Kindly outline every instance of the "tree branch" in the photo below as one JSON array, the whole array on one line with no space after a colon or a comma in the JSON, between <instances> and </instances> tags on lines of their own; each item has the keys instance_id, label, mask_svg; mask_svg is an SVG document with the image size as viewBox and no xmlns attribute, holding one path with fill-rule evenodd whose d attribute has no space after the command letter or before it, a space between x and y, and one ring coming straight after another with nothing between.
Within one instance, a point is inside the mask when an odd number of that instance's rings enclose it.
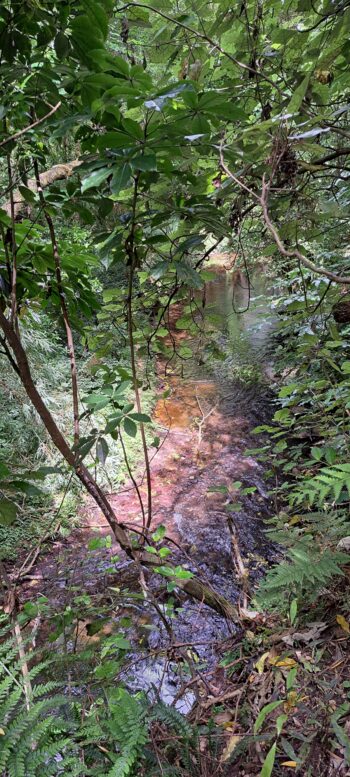
<instances>
[{"instance_id":1,"label":"tree branch","mask_svg":"<svg viewBox=\"0 0 350 777\"><path fill-rule=\"evenodd\" d=\"M16 140L24 134L35 127L42 123L51 116L58 110L62 103L59 101L46 115L39 119L38 119L28 126L21 130L17 132L13 135L0 142L0 147L1 147L12 141Z\"/></svg>"},{"instance_id":2,"label":"tree branch","mask_svg":"<svg viewBox=\"0 0 350 777\"><path fill-rule=\"evenodd\" d=\"M229 170L224 160L223 150L220 146L220 164L226 175L251 196L260 204L265 223L279 250L282 255L289 258L297 258L303 266L315 273L326 277L330 280L340 284L350 285L350 277L339 275L317 265L306 257L296 248L290 250L286 248L278 232L277 228L272 221L269 214L268 205L268 195L270 187L270 183L266 182L266 177L263 175L262 186L262 190L260 196L255 192Z\"/></svg>"},{"instance_id":3,"label":"tree branch","mask_svg":"<svg viewBox=\"0 0 350 777\"><path fill-rule=\"evenodd\" d=\"M48 227L50 235L53 256L55 267L56 280L62 315L66 332L67 343L70 361L73 408L74 430L74 445L76 450L78 445L80 436L79 427L79 408L77 372L74 341L65 296L61 268L61 260L54 226L52 218L47 208L42 188L40 182L40 178L37 159L34 159L34 167L37 190L42 208Z\"/></svg>"},{"instance_id":4,"label":"tree branch","mask_svg":"<svg viewBox=\"0 0 350 777\"><path fill-rule=\"evenodd\" d=\"M4 314L0 306L0 324L5 336L15 355L21 382L27 394L43 423L53 443L67 463L73 470L86 490L101 510L122 550L127 554L129 558L151 569L160 565L162 562L158 555L149 553L140 547L133 547L128 531L123 523L119 523L113 508L102 490L83 463L77 462L76 457L56 423L35 385L26 354L19 337ZM190 596L210 607L223 616L235 622L240 621L237 609L231 602L196 577L186 580L178 579L174 573L174 582Z\"/></svg>"},{"instance_id":5,"label":"tree branch","mask_svg":"<svg viewBox=\"0 0 350 777\"><path fill-rule=\"evenodd\" d=\"M237 59L227 52L208 35L204 32L202 33L193 28L181 21L175 19L159 9L147 4L143 4L135 2L131 2L126 4L123 8L119 9L121 11L130 7L138 7L152 11L174 25L177 26L194 35L198 38L205 41L227 58L234 64L252 74L261 78L272 86L278 91L280 91L276 83L267 77L262 71L258 71L253 67L244 63Z\"/></svg>"}]
</instances>

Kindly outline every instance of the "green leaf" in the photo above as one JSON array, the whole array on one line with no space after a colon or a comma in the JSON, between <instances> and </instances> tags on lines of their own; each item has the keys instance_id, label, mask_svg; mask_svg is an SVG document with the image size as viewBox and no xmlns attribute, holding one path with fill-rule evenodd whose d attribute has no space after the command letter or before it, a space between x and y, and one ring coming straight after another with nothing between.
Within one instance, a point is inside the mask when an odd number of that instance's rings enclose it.
<instances>
[{"instance_id":1,"label":"green leaf","mask_svg":"<svg viewBox=\"0 0 350 777\"><path fill-rule=\"evenodd\" d=\"M129 640L122 636L117 636L113 638L113 644L119 649L125 650L129 650L131 648L131 644Z\"/></svg>"},{"instance_id":2,"label":"green leaf","mask_svg":"<svg viewBox=\"0 0 350 777\"><path fill-rule=\"evenodd\" d=\"M301 106L303 100L306 94L310 79L311 75L311 70L304 78L294 92L287 106L286 111L287 114L293 114L298 112Z\"/></svg>"},{"instance_id":3,"label":"green leaf","mask_svg":"<svg viewBox=\"0 0 350 777\"><path fill-rule=\"evenodd\" d=\"M68 52L70 47L69 40L65 34L60 30L56 35L54 42L54 48L58 58L60 59L64 59Z\"/></svg>"},{"instance_id":4,"label":"green leaf","mask_svg":"<svg viewBox=\"0 0 350 777\"><path fill-rule=\"evenodd\" d=\"M166 531L166 527L162 524L160 524L152 535L152 539L156 542L164 538Z\"/></svg>"},{"instance_id":5,"label":"green leaf","mask_svg":"<svg viewBox=\"0 0 350 777\"><path fill-rule=\"evenodd\" d=\"M9 481L6 485L6 487L12 490L17 491L24 493L28 496L39 496L43 494L42 490L35 486L33 484L23 480L15 480Z\"/></svg>"},{"instance_id":6,"label":"green leaf","mask_svg":"<svg viewBox=\"0 0 350 777\"><path fill-rule=\"evenodd\" d=\"M0 525L5 526L9 526L16 520L18 510L16 504L12 501L4 497L0 499Z\"/></svg>"},{"instance_id":7,"label":"green leaf","mask_svg":"<svg viewBox=\"0 0 350 777\"><path fill-rule=\"evenodd\" d=\"M97 146L100 150L109 149L113 150L114 149L134 147L134 140L127 134L123 132L115 131L108 131L101 136L98 140Z\"/></svg>"},{"instance_id":8,"label":"green leaf","mask_svg":"<svg viewBox=\"0 0 350 777\"><path fill-rule=\"evenodd\" d=\"M0 480L7 477L9 474L10 476L10 471L7 466L3 461L0 461Z\"/></svg>"},{"instance_id":9,"label":"green leaf","mask_svg":"<svg viewBox=\"0 0 350 777\"><path fill-rule=\"evenodd\" d=\"M108 29L108 17L102 6L100 2L96 2L96 0L83 0L83 6L91 20L92 26L97 26L105 39L107 37Z\"/></svg>"},{"instance_id":10,"label":"green leaf","mask_svg":"<svg viewBox=\"0 0 350 777\"><path fill-rule=\"evenodd\" d=\"M124 420L124 427L125 431L130 437L135 438L137 433L137 426L134 421L127 417Z\"/></svg>"},{"instance_id":11,"label":"green leaf","mask_svg":"<svg viewBox=\"0 0 350 777\"><path fill-rule=\"evenodd\" d=\"M96 410L102 409L110 403L111 399L110 397L104 394L92 394L84 398L84 402L87 406Z\"/></svg>"},{"instance_id":12,"label":"green leaf","mask_svg":"<svg viewBox=\"0 0 350 777\"><path fill-rule=\"evenodd\" d=\"M107 537L94 537L89 541L88 546L88 550L95 550L103 548L106 548L107 544L106 541Z\"/></svg>"},{"instance_id":13,"label":"green leaf","mask_svg":"<svg viewBox=\"0 0 350 777\"><path fill-rule=\"evenodd\" d=\"M290 610L289 614L290 620L292 626L295 621L297 615L298 605L298 599L294 598L291 603L290 606Z\"/></svg>"},{"instance_id":14,"label":"green leaf","mask_svg":"<svg viewBox=\"0 0 350 777\"><path fill-rule=\"evenodd\" d=\"M274 766L276 750L277 743L275 742L272 746L267 755L265 759L260 773L260 777L271 777L272 771Z\"/></svg>"},{"instance_id":15,"label":"green leaf","mask_svg":"<svg viewBox=\"0 0 350 777\"><path fill-rule=\"evenodd\" d=\"M311 450L311 454L313 458L317 461L320 461L323 457L323 452L321 448L317 447L312 447Z\"/></svg>"},{"instance_id":16,"label":"green leaf","mask_svg":"<svg viewBox=\"0 0 350 777\"><path fill-rule=\"evenodd\" d=\"M84 437L80 438L79 444L76 449L79 454L79 458L83 459L89 453L95 442L95 435L92 435L88 437Z\"/></svg>"},{"instance_id":17,"label":"green leaf","mask_svg":"<svg viewBox=\"0 0 350 777\"><path fill-rule=\"evenodd\" d=\"M120 167L114 171L110 185L111 192L115 195L118 195L122 189L127 187L129 183L131 176L131 169L129 164L125 163L122 167Z\"/></svg>"},{"instance_id":18,"label":"green leaf","mask_svg":"<svg viewBox=\"0 0 350 777\"><path fill-rule=\"evenodd\" d=\"M19 186L19 190L22 196L25 201L26 202L32 205L36 202L37 198L35 194L32 190L27 187L23 186Z\"/></svg>"},{"instance_id":19,"label":"green leaf","mask_svg":"<svg viewBox=\"0 0 350 777\"><path fill-rule=\"evenodd\" d=\"M151 422L151 418L147 415L143 413L139 413L135 412L130 414L130 418L141 423L149 423Z\"/></svg>"},{"instance_id":20,"label":"green leaf","mask_svg":"<svg viewBox=\"0 0 350 777\"><path fill-rule=\"evenodd\" d=\"M90 189L90 188L97 187L108 178L111 174L111 169L104 167L94 171L85 178L83 179L82 184L81 191L83 193Z\"/></svg>"},{"instance_id":21,"label":"green leaf","mask_svg":"<svg viewBox=\"0 0 350 777\"><path fill-rule=\"evenodd\" d=\"M194 577L193 573L188 570L186 570L182 567L181 566L177 566L174 570L174 574L176 578L181 579L190 579Z\"/></svg>"},{"instance_id":22,"label":"green leaf","mask_svg":"<svg viewBox=\"0 0 350 777\"><path fill-rule=\"evenodd\" d=\"M277 717L276 722L277 736L280 736L284 723L288 720L288 715L284 713L283 714Z\"/></svg>"},{"instance_id":23,"label":"green leaf","mask_svg":"<svg viewBox=\"0 0 350 777\"><path fill-rule=\"evenodd\" d=\"M264 722L267 715L283 703L283 700L271 702L264 706L258 715L256 720L254 724L254 734L257 734L261 727Z\"/></svg>"},{"instance_id":24,"label":"green leaf","mask_svg":"<svg viewBox=\"0 0 350 777\"><path fill-rule=\"evenodd\" d=\"M157 171L157 161L155 153L147 151L143 154L140 154L131 159L130 163L133 169L143 171Z\"/></svg>"},{"instance_id":25,"label":"green leaf","mask_svg":"<svg viewBox=\"0 0 350 777\"><path fill-rule=\"evenodd\" d=\"M283 408L283 409L276 411L273 417L273 420L281 424L289 422L291 419L289 410L287 408Z\"/></svg>"},{"instance_id":26,"label":"green leaf","mask_svg":"<svg viewBox=\"0 0 350 777\"><path fill-rule=\"evenodd\" d=\"M295 666L290 669L287 675L286 682L286 690L289 691L294 687L295 682L297 674L298 668L299 667Z\"/></svg>"}]
</instances>

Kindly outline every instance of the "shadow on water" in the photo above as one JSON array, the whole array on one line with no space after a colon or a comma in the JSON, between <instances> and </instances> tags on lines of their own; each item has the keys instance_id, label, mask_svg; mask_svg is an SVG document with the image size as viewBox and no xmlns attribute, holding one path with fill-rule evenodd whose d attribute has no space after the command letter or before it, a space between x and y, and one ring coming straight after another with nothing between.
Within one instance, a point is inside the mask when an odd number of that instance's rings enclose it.
<instances>
[{"instance_id":1,"label":"shadow on water","mask_svg":"<svg viewBox=\"0 0 350 777\"><path fill-rule=\"evenodd\" d=\"M273 325L265 303L266 283L263 273L254 273L249 290L245 277L238 271L223 272L221 267L194 300L194 317L198 324L198 333L189 337L175 326L182 309L175 303L170 312L171 335L178 342L190 342L194 356L185 363L158 361L158 377L161 388L154 414L162 444L152 459L152 484L154 508L154 527L163 524L176 563L197 574L231 601L238 601L240 588L235 571L228 515L233 516L241 554L250 571L251 582L257 579L270 554L263 532L263 519L268 513L269 505L262 468L253 457L244 455L245 449L252 445L249 435L251 430L267 413L269 394L266 375L269 334ZM168 598L163 578L146 573L150 599L157 593L158 610L147 625L144 660L137 631L133 625L128 636L136 651L130 656L131 671L124 676L130 688L151 690L155 687L167 703L174 701L181 681L167 653L171 644L190 645L200 659L212 664L218 658L219 644L231 634L234 627L206 606L190 601L181 593L174 595L174 617L169 622L173 633L171 641L158 609L169 615ZM58 605L64 603L65 592L75 586L94 592L102 579L113 585L113 576L103 576L103 570L111 566L110 558L118 549L88 553L85 545L97 531L102 535L108 533L101 515L95 505L87 504L84 509L85 529L72 534L67 547L63 566L53 554L39 565L39 579L45 580L45 594L51 602ZM110 497L117 515L136 529L142 525L139 506L134 492L129 486ZM122 558L114 567L118 586L128 585L130 589L140 592L138 571L128 559ZM132 605L138 619L149 616L150 602L139 599ZM176 701L179 710L186 711L194 701L192 693ZM240 498L232 484L238 482L254 491ZM236 498L240 505L233 514L227 510ZM145 486L142 480L140 490L145 498ZM169 396L162 396L165 387L170 391ZM215 350L220 353L220 359L214 359Z\"/></svg>"}]
</instances>

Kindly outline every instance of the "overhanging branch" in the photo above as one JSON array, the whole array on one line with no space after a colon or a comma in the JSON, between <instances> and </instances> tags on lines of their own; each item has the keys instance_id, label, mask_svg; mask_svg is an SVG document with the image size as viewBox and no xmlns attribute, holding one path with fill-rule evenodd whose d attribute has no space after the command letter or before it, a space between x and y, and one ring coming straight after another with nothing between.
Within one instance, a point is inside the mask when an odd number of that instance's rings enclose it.
<instances>
[{"instance_id":1,"label":"overhanging branch","mask_svg":"<svg viewBox=\"0 0 350 777\"><path fill-rule=\"evenodd\" d=\"M251 196L261 207L264 221L280 252L284 256L288 258L297 258L302 265L316 274L321 275L338 284L350 285L350 276L345 276L339 275L316 264L301 253L296 247L292 249L287 249L284 244L276 226L271 219L268 207L268 196L270 188L270 182L266 182L266 176L264 175L262 181L262 189L259 195L232 173L225 162L222 147L220 147L220 164L226 175Z\"/></svg>"}]
</instances>

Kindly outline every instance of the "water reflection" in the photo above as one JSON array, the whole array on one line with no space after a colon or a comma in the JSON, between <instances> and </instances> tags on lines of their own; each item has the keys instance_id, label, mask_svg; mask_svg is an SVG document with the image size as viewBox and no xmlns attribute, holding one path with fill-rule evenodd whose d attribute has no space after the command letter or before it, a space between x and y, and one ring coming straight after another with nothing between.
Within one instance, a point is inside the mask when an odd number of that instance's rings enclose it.
<instances>
[{"instance_id":1,"label":"water reflection","mask_svg":"<svg viewBox=\"0 0 350 777\"><path fill-rule=\"evenodd\" d=\"M206 283L206 309L205 318L210 321L211 315L214 314L214 319L218 321L218 329L227 336L229 343L234 346L242 337L249 341L249 345L253 347L260 346L265 342L273 325L273 320L269 312L268 301L271 291L267 286L266 277L262 272L257 271L248 278L247 274L241 270L235 270L228 272L219 272L214 279Z\"/></svg>"}]
</instances>

